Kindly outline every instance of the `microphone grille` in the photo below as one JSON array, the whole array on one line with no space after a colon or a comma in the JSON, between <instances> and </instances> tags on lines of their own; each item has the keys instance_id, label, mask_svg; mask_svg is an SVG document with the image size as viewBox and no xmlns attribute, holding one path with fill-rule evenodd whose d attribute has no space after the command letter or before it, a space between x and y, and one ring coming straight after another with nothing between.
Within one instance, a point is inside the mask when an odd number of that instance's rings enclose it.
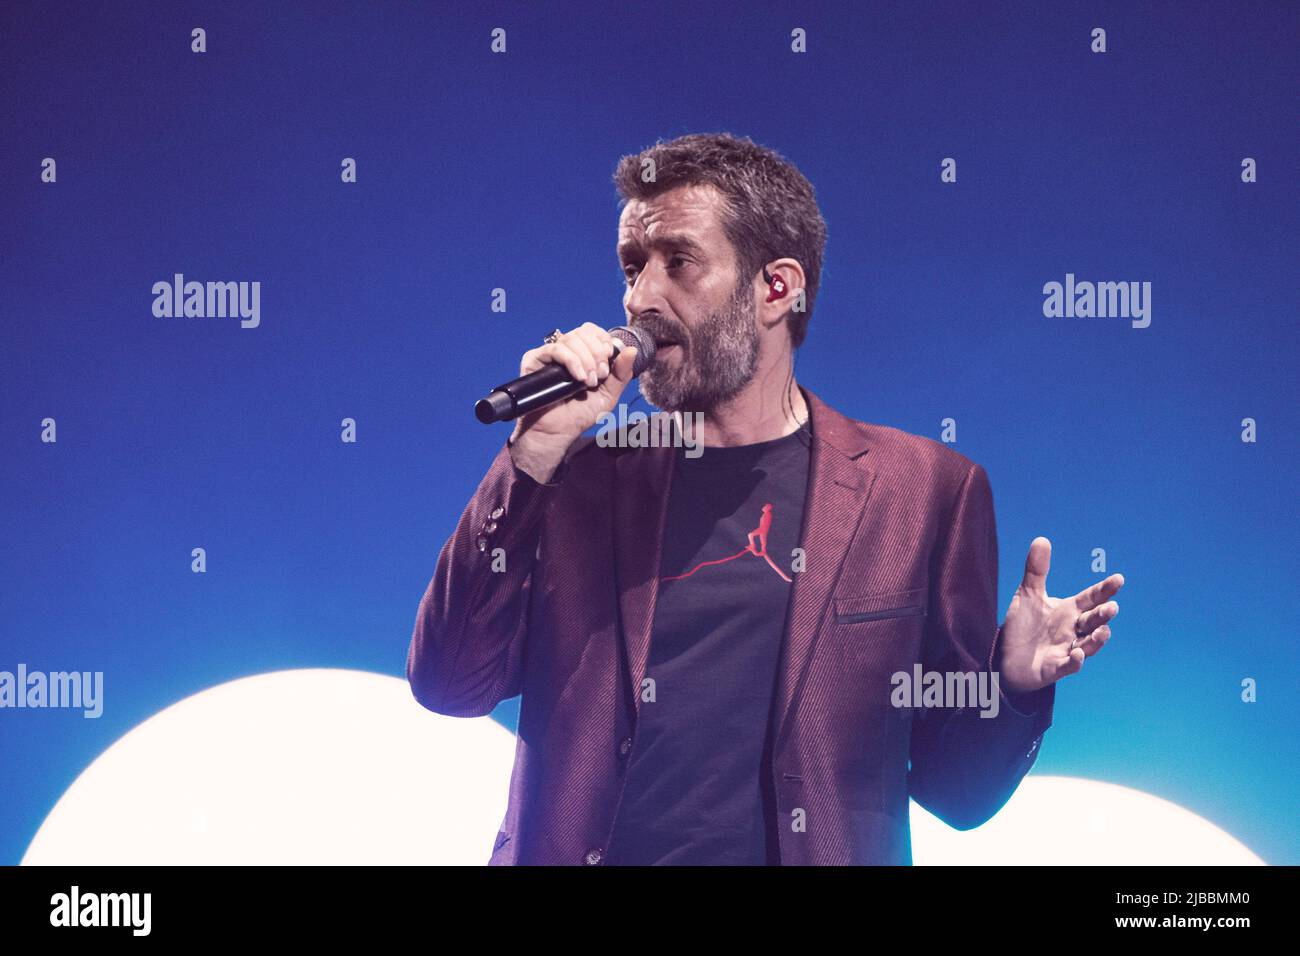
<instances>
[{"instance_id":1,"label":"microphone grille","mask_svg":"<svg viewBox=\"0 0 1300 956\"><path fill-rule=\"evenodd\" d=\"M632 371L632 377L638 376L653 364L655 358L656 344L652 336L642 329L636 329L625 326L620 326L608 330L611 337L620 342L625 346L633 346L637 348L638 352Z\"/></svg>"}]
</instances>

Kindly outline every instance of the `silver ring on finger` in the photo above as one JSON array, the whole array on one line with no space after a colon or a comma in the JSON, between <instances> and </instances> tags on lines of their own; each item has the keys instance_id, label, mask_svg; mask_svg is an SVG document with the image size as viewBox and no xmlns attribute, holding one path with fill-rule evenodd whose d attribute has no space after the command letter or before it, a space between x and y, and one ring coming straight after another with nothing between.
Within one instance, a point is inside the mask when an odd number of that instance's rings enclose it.
<instances>
[{"instance_id":1,"label":"silver ring on finger","mask_svg":"<svg viewBox=\"0 0 1300 956\"><path fill-rule=\"evenodd\" d=\"M544 344L553 344L557 342L563 334L561 330L557 328L544 338Z\"/></svg>"}]
</instances>

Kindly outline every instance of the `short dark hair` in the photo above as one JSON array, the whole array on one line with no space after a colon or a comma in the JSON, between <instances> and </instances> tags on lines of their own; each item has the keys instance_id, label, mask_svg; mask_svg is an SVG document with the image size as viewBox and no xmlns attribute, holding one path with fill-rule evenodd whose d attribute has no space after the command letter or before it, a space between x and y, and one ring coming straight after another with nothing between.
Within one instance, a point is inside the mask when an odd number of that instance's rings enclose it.
<instances>
[{"instance_id":1,"label":"short dark hair","mask_svg":"<svg viewBox=\"0 0 1300 956\"><path fill-rule=\"evenodd\" d=\"M633 199L643 200L685 185L712 185L724 196L723 228L736 251L740 282L745 283L768 262L785 257L797 259L805 274L805 312L791 312L788 322L793 348L798 348L804 340L818 289L827 231L810 182L796 167L773 150L727 133L689 134L664 143L662 139L638 153L621 157L612 178L621 197L620 208ZM655 181L643 182L641 176L646 158L654 161Z\"/></svg>"}]
</instances>

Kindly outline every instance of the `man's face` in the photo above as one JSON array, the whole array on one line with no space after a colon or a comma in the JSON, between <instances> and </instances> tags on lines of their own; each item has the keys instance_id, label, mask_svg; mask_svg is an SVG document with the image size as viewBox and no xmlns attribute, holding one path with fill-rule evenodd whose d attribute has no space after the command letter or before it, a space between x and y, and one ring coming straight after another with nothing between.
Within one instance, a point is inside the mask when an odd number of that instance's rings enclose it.
<instances>
[{"instance_id":1,"label":"man's face","mask_svg":"<svg viewBox=\"0 0 1300 956\"><path fill-rule=\"evenodd\" d=\"M759 342L751 277L737 275L734 249L723 231L719 193L711 187L683 186L647 200L630 200L620 216L618 254L626 282L624 305L631 325L653 334L658 345L655 365L640 376L640 389L648 400L664 410L709 412L738 393L752 380L758 364Z\"/></svg>"}]
</instances>

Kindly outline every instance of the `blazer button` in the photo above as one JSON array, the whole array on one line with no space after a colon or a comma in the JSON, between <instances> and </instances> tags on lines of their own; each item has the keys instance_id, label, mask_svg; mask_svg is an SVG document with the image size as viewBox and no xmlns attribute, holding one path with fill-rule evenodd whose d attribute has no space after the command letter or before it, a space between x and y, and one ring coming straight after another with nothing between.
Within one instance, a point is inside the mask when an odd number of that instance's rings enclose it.
<instances>
[{"instance_id":1,"label":"blazer button","mask_svg":"<svg viewBox=\"0 0 1300 956\"><path fill-rule=\"evenodd\" d=\"M626 758L632 750L633 742L631 737L626 737L619 743L618 751L620 758Z\"/></svg>"},{"instance_id":2,"label":"blazer button","mask_svg":"<svg viewBox=\"0 0 1300 956\"><path fill-rule=\"evenodd\" d=\"M477 548L480 552L485 552L488 544L488 538L484 535L480 534L477 538L476 542Z\"/></svg>"},{"instance_id":3,"label":"blazer button","mask_svg":"<svg viewBox=\"0 0 1300 956\"><path fill-rule=\"evenodd\" d=\"M593 848L587 852L583 860L584 865L600 865L603 859L603 850L600 848Z\"/></svg>"},{"instance_id":4,"label":"blazer button","mask_svg":"<svg viewBox=\"0 0 1300 956\"><path fill-rule=\"evenodd\" d=\"M490 520L484 524L483 529L488 535L496 531L498 526L496 520Z\"/></svg>"},{"instance_id":5,"label":"blazer button","mask_svg":"<svg viewBox=\"0 0 1300 956\"><path fill-rule=\"evenodd\" d=\"M489 517L494 520L501 518L505 512L503 507L498 506L491 511Z\"/></svg>"}]
</instances>

